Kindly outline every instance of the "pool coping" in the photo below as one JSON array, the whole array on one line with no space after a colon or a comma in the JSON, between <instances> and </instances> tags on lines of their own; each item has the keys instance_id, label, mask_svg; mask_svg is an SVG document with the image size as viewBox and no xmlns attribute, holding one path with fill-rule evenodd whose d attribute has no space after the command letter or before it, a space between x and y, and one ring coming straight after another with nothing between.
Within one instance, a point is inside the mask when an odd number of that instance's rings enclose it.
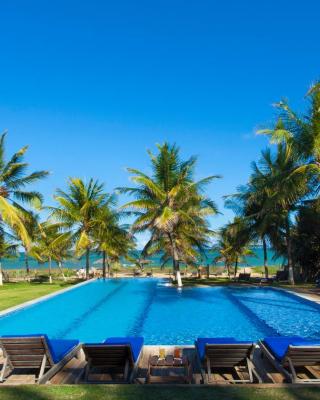
<instances>
[{"instance_id":1,"label":"pool coping","mask_svg":"<svg viewBox=\"0 0 320 400\"><path fill-rule=\"evenodd\" d=\"M0 311L0 317L2 317L12 313L18 311L23 308L26 308L33 305L47 300L56 296L67 292L83 286L93 282L97 280L97 278L93 278L76 284L69 287L65 288L43 296L38 297L15 306L8 308L4 310Z\"/></svg>"}]
</instances>

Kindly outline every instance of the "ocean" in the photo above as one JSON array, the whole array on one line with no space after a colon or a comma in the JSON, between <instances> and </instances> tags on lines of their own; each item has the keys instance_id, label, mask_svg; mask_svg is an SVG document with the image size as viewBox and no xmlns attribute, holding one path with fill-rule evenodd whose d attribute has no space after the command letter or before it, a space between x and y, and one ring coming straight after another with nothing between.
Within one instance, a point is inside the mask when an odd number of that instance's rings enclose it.
<instances>
[{"instance_id":1,"label":"ocean","mask_svg":"<svg viewBox=\"0 0 320 400\"><path fill-rule=\"evenodd\" d=\"M247 257L246 261L238 263L240 267L259 266L263 266L263 249L260 247L255 247L251 249L255 252L255 256ZM24 253L20 253L18 258L10 259L2 259L1 264L3 269L25 269ZM80 258L71 258L63 263L63 268L77 269L85 267L85 258L84 256ZM161 255L155 255L147 258L148 264L144 264L146 268L155 267L159 267L161 264ZM268 253L268 265L282 266L284 260L281 258L276 259L273 251L269 248ZM198 261L198 265L213 265L213 261L217 254L213 252L207 252L206 257ZM29 265L30 269L47 269L49 264L45 263L40 264L35 259L29 258ZM92 253L90 257L90 266L97 267L101 266L101 254L97 253ZM124 267L135 266L133 260L122 259L121 263ZM138 259L140 255L139 251L135 251L130 254L131 259ZM57 264L53 262L52 267L57 269ZM224 264L221 262L214 265L220 266ZM171 267L170 262L165 267Z\"/></svg>"}]
</instances>

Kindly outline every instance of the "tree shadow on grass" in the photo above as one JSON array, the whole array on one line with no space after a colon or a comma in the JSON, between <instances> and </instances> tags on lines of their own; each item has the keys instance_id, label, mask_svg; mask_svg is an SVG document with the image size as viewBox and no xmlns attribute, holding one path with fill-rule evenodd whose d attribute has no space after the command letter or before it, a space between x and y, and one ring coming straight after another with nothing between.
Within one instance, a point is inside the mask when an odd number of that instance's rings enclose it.
<instances>
[{"instance_id":1,"label":"tree shadow on grass","mask_svg":"<svg viewBox=\"0 0 320 400\"><path fill-rule=\"evenodd\" d=\"M183 387L154 386L104 385L42 386L29 386L4 387L0 388L0 400L68 400L72 399L81 400L198 400L301 400L318 400L320 397L320 387L264 388L232 386L233 387L206 387L202 386L194 387L187 386Z\"/></svg>"}]
</instances>

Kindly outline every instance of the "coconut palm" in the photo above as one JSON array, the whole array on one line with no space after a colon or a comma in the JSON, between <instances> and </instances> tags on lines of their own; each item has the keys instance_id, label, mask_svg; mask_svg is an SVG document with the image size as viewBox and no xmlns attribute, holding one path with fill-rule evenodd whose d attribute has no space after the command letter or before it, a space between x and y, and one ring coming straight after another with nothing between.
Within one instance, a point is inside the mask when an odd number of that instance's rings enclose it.
<instances>
[{"instance_id":1,"label":"coconut palm","mask_svg":"<svg viewBox=\"0 0 320 400\"><path fill-rule=\"evenodd\" d=\"M278 216L277 212L263 212L264 206L267 200L268 193L265 189L265 183L263 179L256 179L257 164L253 162L252 166L254 171L251 176L247 185L240 186L236 194L226 196L225 206L232 209L235 213L245 221L247 234L251 242L258 242L262 243L263 251L263 259L265 275L265 279L269 277L268 262L268 254L267 250L268 244L275 241L274 236L276 235Z\"/></svg>"},{"instance_id":2,"label":"coconut palm","mask_svg":"<svg viewBox=\"0 0 320 400\"><path fill-rule=\"evenodd\" d=\"M21 210L24 204L35 206L39 206L42 201L42 195L36 191L27 191L26 188L29 185L37 182L48 175L48 171L37 171L29 174L27 173L28 163L24 162L24 156L28 148L27 145L12 155L8 162L5 159L5 144L6 132L0 136L0 213L2 221L16 232L27 247L30 245L30 239L28 233L21 216Z\"/></svg>"},{"instance_id":3,"label":"coconut palm","mask_svg":"<svg viewBox=\"0 0 320 400\"><path fill-rule=\"evenodd\" d=\"M272 230L280 233L279 237L285 238L286 255L288 260L289 278L290 283L294 285L294 269L292 253L292 239L291 234L292 222L291 213L296 210L297 205L309 192L309 185L314 169L312 165L299 166L290 147L282 143L277 146L277 152L273 154L269 148L262 152L262 157L259 163L254 165L255 170L251 178L251 181L255 187L259 187L261 190L251 194L250 200L252 204L256 201L264 200L262 207L256 214L258 218L270 218L273 224ZM279 244L273 241L273 246L276 248ZM273 234L273 238L278 237Z\"/></svg>"},{"instance_id":4,"label":"coconut palm","mask_svg":"<svg viewBox=\"0 0 320 400\"><path fill-rule=\"evenodd\" d=\"M127 209L136 217L132 227L134 232L150 231L151 237L145 248L145 252L157 241L165 241L170 249L170 256L172 257L174 273L179 286L182 286L179 264L179 242L187 243L186 237L190 247L193 240L191 236L198 237L202 231L208 233L207 216L217 214L217 206L203 194L204 189L216 176L211 176L196 182L194 178L194 169L197 160L193 157L186 161L181 161L178 148L165 143L164 145L158 145L158 155L150 154L152 174L149 176L138 170L129 168L128 171L133 175L132 179L136 186L128 188L121 188L121 192L134 195L137 199L128 203L123 207Z\"/></svg>"},{"instance_id":5,"label":"coconut palm","mask_svg":"<svg viewBox=\"0 0 320 400\"><path fill-rule=\"evenodd\" d=\"M274 126L270 129L261 130L257 133L268 135L273 143L286 143L292 150L294 156L299 163L308 164L314 164L316 168L314 169L316 182L315 189L319 190L320 149L320 82L316 82L311 87L306 96L309 106L306 113L302 115L292 110L287 101L281 101L275 105L279 111L279 117Z\"/></svg>"},{"instance_id":6,"label":"coconut palm","mask_svg":"<svg viewBox=\"0 0 320 400\"><path fill-rule=\"evenodd\" d=\"M18 244L14 243L12 239L11 235L9 235L4 231L4 227L0 225L0 286L4 285L3 284L2 260L4 258L10 258L17 257L18 255Z\"/></svg>"},{"instance_id":7,"label":"coconut palm","mask_svg":"<svg viewBox=\"0 0 320 400\"><path fill-rule=\"evenodd\" d=\"M93 239L96 244L96 248L102 255L103 278L106 278L107 274L110 278L110 261L119 261L120 257L127 256L130 249L133 249L134 245L133 237L129 234L127 226L119 224L122 214L114 208L115 202L114 196L108 196L104 206L100 208L96 219L97 221L93 234Z\"/></svg>"},{"instance_id":8,"label":"coconut palm","mask_svg":"<svg viewBox=\"0 0 320 400\"><path fill-rule=\"evenodd\" d=\"M233 221L222 228L219 233L217 243L213 247L213 251L218 252L218 256L214 260L215 262L222 261L224 262L227 269L229 278L231 277L231 266L234 265L234 275L236 277L239 263L245 261L247 257L256 255L255 254L250 247L250 232L248 228L247 219L236 217Z\"/></svg>"},{"instance_id":9,"label":"coconut palm","mask_svg":"<svg viewBox=\"0 0 320 400\"><path fill-rule=\"evenodd\" d=\"M103 191L103 185L92 179L87 183L80 179L71 177L67 191L57 190L54 197L59 206L50 208L52 218L56 219L67 229L72 231L72 239L75 244L75 250L78 255L85 253L86 257L86 276L89 277L90 261L90 252L94 245L93 235L97 222L97 217L100 209L104 207L109 197Z\"/></svg>"},{"instance_id":10,"label":"coconut palm","mask_svg":"<svg viewBox=\"0 0 320 400\"><path fill-rule=\"evenodd\" d=\"M21 243L24 250L24 259L27 276L30 272L29 261L30 252L32 252L32 248L39 234L39 222L40 216L36 212L29 210L25 210L18 207L20 211L20 217L22 221L28 235L30 241L28 245L19 238L19 235L16 231L14 235L16 241Z\"/></svg>"},{"instance_id":11,"label":"coconut palm","mask_svg":"<svg viewBox=\"0 0 320 400\"><path fill-rule=\"evenodd\" d=\"M70 232L61 232L61 224L48 220L38 225L38 234L35 240L35 242L30 252L31 255L41 263L48 262L49 276L49 282L52 283L52 261L56 262L61 273L63 280L66 280L63 272L63 268L62 264L65 259L70 258L70 253L72 245L72 236Z\"/></svg>"}]
</instances>

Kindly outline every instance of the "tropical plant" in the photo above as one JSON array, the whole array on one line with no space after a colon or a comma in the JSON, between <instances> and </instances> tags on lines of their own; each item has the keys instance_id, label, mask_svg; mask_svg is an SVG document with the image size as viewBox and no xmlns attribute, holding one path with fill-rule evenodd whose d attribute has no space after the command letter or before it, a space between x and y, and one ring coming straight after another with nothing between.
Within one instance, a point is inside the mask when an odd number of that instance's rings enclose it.
<instances>
[{"instance_id":1,"label":"tropical plant","mask_svg":"<svg viewBox=\"0 0 320 400\"><path fill-rule=\"evenodd\" d=\"M3 225L0 225L0 284L2 287L3 283L2 258L10 258L17 257L18 255L18 244L17 244L11 241L12 237L5 232Z\"/></svg>"},{"instance_id":2,"label":"tropical plant","mask_svg":"<svg viewBox=\"0 0 320 400\"><path fill-rule=\"evenodd\" d=\"M32 253L32 249L39 233L39 222L40 216L36 212L29 210L25 210L18 207L20 211L20 217L22 221L28 235L30 242L28 246L27 244L20 239L18 234L16 231L14 236L16 241L21 243L24 250L24 259L27 276L30 272L29 263L30 253Z\"/></svg>"},{"instance_id":3,"label":"tropical plant","mask_svg":"<svg viewBox=\"0 0 320 400\"><path fill-rule=\"evenodd\" d=\"M265 278L269 278L268 257L268 246L272 242L276 242L275 235L277 235L278 217L277 211L268 210L268 212L264 212L264 208L267 202L268 196L264 180L261 177L257 163L253 162L252 165L253 172L250 177L248 184L240 186L236 194L226 196L225 206L233 210L235 214L245 221L246 230L249 240L253 243L262 243L263 253L263 259Z\"/></svg>"},{"instance_id":4,"label":"tropical plant","mask_svg":"<svg viewBox=\"0 0 320 400\"><path fill-rule=\"evenodd\" d=\"M49 220L38 224L38 233L33 246L29 253L41 263L48 262L49 276L49 282L52 283L52 261L55 261L57 264L63 279L66 280L63 272L63 268L62 264L65 259L70 258L70 253L72 245L72 236L70 232L61 232L61 224L57 223L53 223Z\"/></svg>"},{"instance_id":5,"label":"tropical plant","mask_svg":"<svg viewBox=\"0 0 320 400\"><path fill-rule=\"evenodd\" d=\"M280 241L284 238L286 251L286 255L288 262L289 280L291 284L294 284L294 272L291 230L293 222L290 214L295 211L299 203L309 192L309 185L312 174L314 170L312 165L299 166L290 147L282 143L277 146L277 152L273 154L269 148L262 152L262 158L258 164L255 164L255 170L251 180L255 186L262 188L262 192L257 192L257 197L264 196L263 208L258 213L258 217L268 215L273 224L272 229L274 233L270 238L275 249L279 248ZM252 196L250 200L255 201L255 196Z\"/></svg>"},{"instance_id":6,"label":"tropical plant","mask_svg":"<svg viewBox=\"0 0 320 400\"><path fill-rule=\"evenodd\" d=\"M99 212L106 204L108 200L108 196L103 191L103 185L91 178L87 184L83 180L76 178L71 178L69 181L68 191L63 191L58 189L54 197L59 206L50 208L52 217L58 220L62 226L71 231L71 237L75 245L76 254L80 255L85 252L86 258L86 275L89 279L90 259L90 251L95 245L93 237L94 231L97 224Z\"/></svg>"},{"instance_id":7,"label":"tropical plant","mask_svg":"<svg viewBox=\"0 0 320 400\"><path fill-rule=\"evenodd\" d=\"M211 176L196 182L194 178L194 173L196 158L193 157L186 161L181 161L178 147L166 143L158 146L158 155L148 152L151 160L152 174L149 176L138 170L130 168L127 170L133 175L132 180L137 186L119 189L124 193L136 196L135 200L128 203L123 207L130 211L136 218L132 226L134 232L150 231L151 237L144 249L144 253L148 255L148 250L159 248L159 243L165 242L173 263L173 269L178 286L182 286L179 262L179 247L186 255L186 246L190 252L192 247L196 247L202 240L206 240L210 231L208 225L207 217L217 213L217 206L203 194L205 188L216 176Z\"/></svg>"},{"instance_id":8,"label":"tropical plant","mask_svg":"<svg viewBox=\"0 0 320 400\"><path fill-rule=\"evenodd\" d=\"M5 159L5 144L6 132L0 136L0 213L2 221L17 233L26 247L30 246L30 239L21 215L21 210L24 204L35 206L39 206L42 201L42 195L36 191L27 191L26 188L29 185L37 182L48 175L48 171L38 171L28 174L27 171L29 165L23 159L28 147L26 146L17 151L7 162Z\"/></svg>"},{"instance_id":9,"label":"tropical plant","mask_svg":"<svg viewBox=\"0 0 320 400\"><path fill-rule=\"evenodd\" d=\"M231 276L231 266L234 265L234 276L237 276L238 267L239 263L246 261L247 257L256 255L255 254L250 247L250 237L246 219L236 217L232 222L220 229L217 241L213 247L213 251L218 253L213 262L223 261L227 269L229 279Z\"/></svg>"},{"instance_id":10,"label":"tropical plant","mask_svg":"<svg viewBox=\"0 0 320 400\"><path fill-rule=\"evenodd\" d=\"M304 202L299 208L296 217L296 223L293 234L293 248L294 258L300 269L303 281L307 281L314 282L320 278L320 203L320 199Z\"/></svg>"},{"instance_id":11,"label":"tropical plant","mask_svg":"<svg viewBox=\"0 0 320 400\"><path fill-rule=\"evenodd\" d=\"M275 105L279 112L279 116L274 126L270 129L261 130L257 133L268 135L273 143L285 143L291 150L295 159L301 164L313 164L315 173L316 185L315 189L319 190L320 148L320 82L316 82L311 87L306 96L309 106L306 112L303 116L293 110L285 99Z\"/></svg>"},{"instance_id":12,"label":"tropical plant","mask_svg":"<svg viewBox=\"0 0 320 400\"><path fill-rule=\"evenodd\" d=\"M115 204L115 199L112 195L107 197L104 206L99 209L96 219L97 222L93 232L93 238L97 251L101 252L102 256L103 277L106 278L106 276L110 277L110 272L111 262L119 261L120 257L124 257L128 255L129 250L133 249L134 245L133 236L129 234L127 226L119 224L123 214L114 208Z\"/></svg>"}]
</instances>

